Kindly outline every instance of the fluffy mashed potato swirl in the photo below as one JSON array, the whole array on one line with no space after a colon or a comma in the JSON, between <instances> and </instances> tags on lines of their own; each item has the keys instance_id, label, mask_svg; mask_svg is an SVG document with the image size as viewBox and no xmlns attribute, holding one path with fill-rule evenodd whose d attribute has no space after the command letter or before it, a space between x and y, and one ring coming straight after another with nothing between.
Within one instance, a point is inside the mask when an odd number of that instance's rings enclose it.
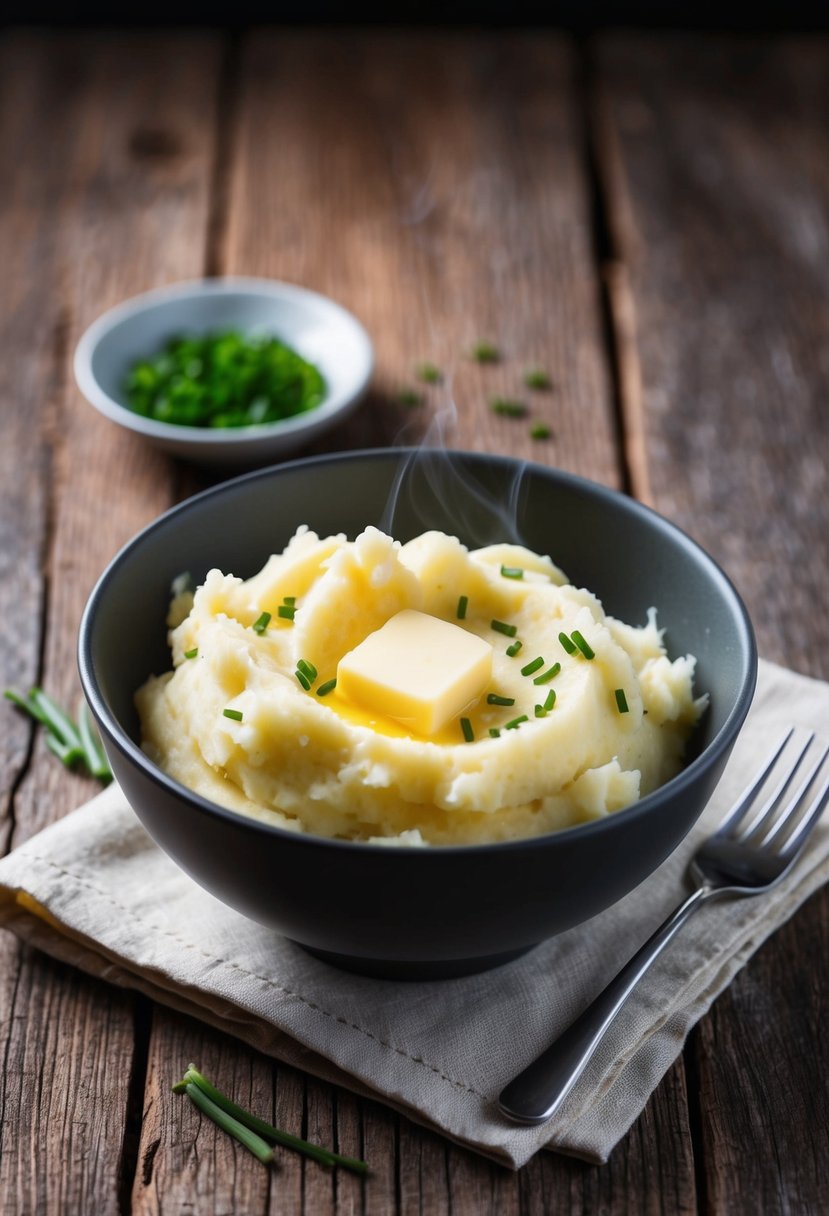
<instances>
[{"instance_id":1,"label":"fluffy mashed potato swirl","mask_svg":"<svg viewBox=\"0 0 829 1216\"><path fill-rule=\"evenodd\" d=\"M300 528L287 547L247 581L212 569L194 594L176 597L168 620L174 670L146 682L136 695L146 753L173 778L214 802L289 830L329 837L418 846L495 842L538 835L612 813L661 785L679 771L688 736L707 700L693 695L694 658L668 659L653 609L641 628L607 617L595 595L571 585L550 559L509 543L471 551L453 537L432 531L402 545L371 526L353 541ZM478 699L428 738L327 688L344 656L405 608L463 627L492 645L492 678ZM298 679L300 660L315 674L311 681ZM568 652L574 630L587 647ZM460 597L466 597L463 619L458 618ZM524 674L538 657L544 664Z\"/></svg>"}]
</instances>

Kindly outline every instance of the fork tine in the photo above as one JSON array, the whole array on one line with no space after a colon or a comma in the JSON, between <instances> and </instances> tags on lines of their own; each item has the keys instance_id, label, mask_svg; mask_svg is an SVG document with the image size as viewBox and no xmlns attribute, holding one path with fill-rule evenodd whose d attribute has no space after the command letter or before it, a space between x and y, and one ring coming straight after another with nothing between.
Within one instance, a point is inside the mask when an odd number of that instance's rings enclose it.
<instances>
[{"instance_id":1,"label":"fork tine","mask_svg":"<svg viewBox=\"0 0 829 1216\"><path fill-rule=\"evenodd\" d=\"M783 773L777 784L753 817L748 818L748 823L740 821L733 826L740 829L738 834L740 841L762 833L772 821L779 806L783 799L815 738L815 732L810 732L795 759Z\"/></svg>"},{"instance_id":2,"label":"fork tine","mask_svg":"<svg viewBox=\"0 0 829 1216\"><path fill-rule=\"evenodd\" d=\"M739 826L743 818L753 804L755 797L767 778L794 732L794 728L790 728L765 766L738 798L729 811L718 830L718 835L724 835Z\"/></svg>"},{"instance_id":3,"label":"fork tine","mask_svg":"<svg viewBox=\"0 0 829 1216\"><path fill-rule=\"evenodd\" d=\"M796 813L801 810L806 796L829 753L829 746L827 746L802 781L784 809L772 824L769 818L759 824L753 835L759 835L761 829L769 825L768 829L759 842L761 846L766 846L782 833Z\"/></svg>"},{"instance_id":4,"label":"fork tine","mask_svg":"<svg viewBox=\"0 0 829 1216\"><path fill-rule=\"evenodd\" d=\"M785 842L780 852L781 858L787 861L793 860L804 847L811 831L821 817L829 802L829 774L828 772L810 808L793 830ZM815 770L815 776L829 753L828 747Z\"/></svg>"}]
</instances>

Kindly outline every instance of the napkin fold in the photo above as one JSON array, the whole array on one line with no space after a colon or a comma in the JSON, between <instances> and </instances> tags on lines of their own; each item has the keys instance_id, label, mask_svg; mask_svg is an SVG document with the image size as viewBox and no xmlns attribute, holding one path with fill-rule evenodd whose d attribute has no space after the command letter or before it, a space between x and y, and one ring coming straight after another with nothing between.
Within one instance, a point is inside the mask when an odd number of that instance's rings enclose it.
<instances>
[{"instance_id":1,"label":"napkin fold","mask_svg":"<svg viewBox=\"0 0 829 1216\"><path fill-rule=\"evenodd\" d=\"M563 1030L687 892L686 865L698 841L713 829L790 724L828 734L829 686L761 661L757 693L749 716L713 800L688 838L650 878L612 908L506 966L474 977L425 983L401 983L364 978L339 971L216 901L179 870L152 842L115 785L0 860L0 925L47 953L113 983L138 991L221 1029L264 1052L386 1104L468 1147L517 1169L543 1146L602 1163L644 1108L649 1096L679 1053L690 1029L764 940L829 878L829 814L789 878L766 896L717 903L701 910L682 930L628 1000L593 1060L553 1120L538 1128L517 1127L500 1116L495 1099L505 1083Z\"/></svg>"}]
</instances>

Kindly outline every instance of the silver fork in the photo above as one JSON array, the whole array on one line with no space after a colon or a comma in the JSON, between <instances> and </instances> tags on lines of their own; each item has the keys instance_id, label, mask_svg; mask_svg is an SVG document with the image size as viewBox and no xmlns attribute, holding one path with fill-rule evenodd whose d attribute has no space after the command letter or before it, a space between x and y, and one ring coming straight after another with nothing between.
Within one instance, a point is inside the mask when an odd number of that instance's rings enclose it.
<instances>
[{"instance_id":1,"label":"silver fork","mask_svg":"<svg viewBox=\"0 0 829 1216\"><path fill-rule=\"evenodd\" d=\"M792 794L791 788L815 737L812 732L759 806L755 803L793 734L790 729L771 758L734 805L719 830L701 843L688 868L696 887L692 894L682 903L560 1037L503 1089L498 1100L501 1112L517 1123L539 1125L553 1116L589 1062L606 1031L635 985L694 911L707 902L723 896L749 896L767 891L781 880L798 858L829 800L829 774L817 783L829 750L829 746L810 767Z\"/></svg>"}]
</instances>

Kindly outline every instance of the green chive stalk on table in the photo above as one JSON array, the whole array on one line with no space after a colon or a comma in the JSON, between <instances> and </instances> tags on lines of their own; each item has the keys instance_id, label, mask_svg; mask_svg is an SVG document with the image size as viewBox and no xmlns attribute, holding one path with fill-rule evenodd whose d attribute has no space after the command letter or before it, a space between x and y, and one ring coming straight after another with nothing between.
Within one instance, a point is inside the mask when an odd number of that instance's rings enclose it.
<instances>
[{"instance_id":1,"label":"green chive stalk on table","mask_svg":"<svg viewBox=\"0 0 829 1216\"><path fill-rule=\"evenodd\" d=\"M269 1164L275 1155L269 1141L301 1153L326 1166L339 1166L360 1174L367 1174L369 1169L367 1162L346 1156L304 1140L273 1126L234 1102L211 1083L194 1065L190 1064L181 1080L172 1086L173 1093L185 1093L202 1112L251 1151L263 1164Z\"/></svg>"},{"instance_id":2,"label":"green chive stalk on table","mask_svg":"<svg viewBox=\"0 0 829 1216\"><path fill-rule=\"evenodd\" d=\"M6 699L44 728L46 746L68 768L82 767L91 776L106 784L112 780L112 774L98 733L86 703L82 701L76 720L53 699L39 687L33 687L27 695L9 687L4 692Z\"/></svg>"}]
</instances>

